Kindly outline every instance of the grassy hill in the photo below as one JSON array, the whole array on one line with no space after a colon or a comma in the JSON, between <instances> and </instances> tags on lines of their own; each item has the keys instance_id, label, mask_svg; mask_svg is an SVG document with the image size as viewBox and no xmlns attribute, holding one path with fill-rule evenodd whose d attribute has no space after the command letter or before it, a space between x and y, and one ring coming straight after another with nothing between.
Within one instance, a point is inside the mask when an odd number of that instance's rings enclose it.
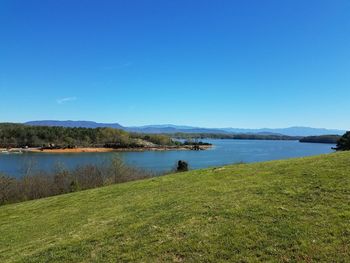
<instances>
[{"instance_id":1,"label":"grassy hill","mask_svg":"<svg viewBox=\"0 0 350 263\"><path fill-rule=\"evenodd\" d=\"M350 151L314 157L252 164L242 164L195 171L117 185L70 194L0 207L0 262L112 262L129 261L158 262L163 261L186 262L204 262L233 261L237 262L272 261L292 262L299 261L350 262Z\"/></svg>"}]
</instances>

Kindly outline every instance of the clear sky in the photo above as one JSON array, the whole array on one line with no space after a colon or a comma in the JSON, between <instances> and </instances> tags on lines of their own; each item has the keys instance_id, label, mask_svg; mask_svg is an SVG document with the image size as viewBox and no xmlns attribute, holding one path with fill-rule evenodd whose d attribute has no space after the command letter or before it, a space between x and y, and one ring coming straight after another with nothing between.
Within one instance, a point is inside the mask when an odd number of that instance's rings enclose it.
<instances>
[{"instance_id":1,"label":"clear sky","mask_svg":"<svg viewBox=\"0 0 350 263\"><path fill-rule=\"evenodd\" d=\"M265 0L210 0L122 0L99 1L77 0L0 0L0 121L20 122L31 120L54 119L91 120L101 122L117 122L123 125L136 125L169 123L208 127L240 127L245 128L303 126L350 129L350 0Z\"/></svg>"}]
</instances>

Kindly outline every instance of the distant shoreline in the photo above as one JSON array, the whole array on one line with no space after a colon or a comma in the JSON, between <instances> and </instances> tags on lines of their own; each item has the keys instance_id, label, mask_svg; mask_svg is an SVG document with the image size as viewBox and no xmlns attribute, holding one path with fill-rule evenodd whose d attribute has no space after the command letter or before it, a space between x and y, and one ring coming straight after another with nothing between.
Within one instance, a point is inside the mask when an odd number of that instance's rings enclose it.
<instances>
[{"instance_id":1,"label":"distant shoreline","mask_svg":"<svg viewBox=\"0 0 350 263\"><path fill-rule=\"evenodd\" d=\"M16 153L20 152L25 153L95 153L118 152L133 152L156 151L160 151L183 150L194 150L192 145L187 145L183 146L162 146L150 147L128 148L116 148L118 149L111 148L107 148L81 147L69 149L68 148L64 149L52 149L30 148L26 149L18 148L4 149L6 148L0 148L0 154L2 151L6 151L9 153ZM201 145L198 150L206 150L212 147L212 145Z\"/></svg>"}]
</instances>

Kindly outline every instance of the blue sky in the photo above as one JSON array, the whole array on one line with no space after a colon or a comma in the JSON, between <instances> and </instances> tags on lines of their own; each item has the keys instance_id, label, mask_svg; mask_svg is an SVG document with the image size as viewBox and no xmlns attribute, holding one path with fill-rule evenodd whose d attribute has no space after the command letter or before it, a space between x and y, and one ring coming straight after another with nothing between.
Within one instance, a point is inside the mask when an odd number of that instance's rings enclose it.
<instances>
[{"instance_id":1,"label":"blue sky","mask_svg":"<svg viewBox=\"0 0 350 263\"><path fill-rule=\"evenodd\" d=\"M74 120L92 120L102 122L118 122L124 125L136 125L168 123L210 127L241 127L246 128L304 126L350 129L350 0L326 1L319 0L253 1L162 0L94 1L66 0L55 1L15 0L0 0L0 121L18 122L43 119Z\"/></svg>"}]
</instances>

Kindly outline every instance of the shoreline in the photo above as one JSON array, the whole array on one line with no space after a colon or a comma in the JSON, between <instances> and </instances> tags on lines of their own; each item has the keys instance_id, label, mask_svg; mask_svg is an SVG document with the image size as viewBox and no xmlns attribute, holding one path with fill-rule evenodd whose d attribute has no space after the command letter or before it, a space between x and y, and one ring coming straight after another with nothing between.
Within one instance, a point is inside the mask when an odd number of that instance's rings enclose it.
<instances>
[{"instance_id":1,"label":"shoreline","mask_svg":"<svg viewBox=\"0 0 350 263\"><path fill-rule=\"evenodd\" d=\"M187 145L183 146L167 146L151 147L129 148L120 148L116 149L99 147L100 148L88 147L81 147L70 149L50 149L30 148L26 149L18 148L14 148L8 149L4 148L0 148L0 155L2 151L6 151L5 153L34 153L95 153L118 152L133 152L156 151L161 151L184 150L194 150L193 147L194 146ZM198 150L205 150L210 149L213 145L201 145Z\"/></svg>"}]
</instances>

